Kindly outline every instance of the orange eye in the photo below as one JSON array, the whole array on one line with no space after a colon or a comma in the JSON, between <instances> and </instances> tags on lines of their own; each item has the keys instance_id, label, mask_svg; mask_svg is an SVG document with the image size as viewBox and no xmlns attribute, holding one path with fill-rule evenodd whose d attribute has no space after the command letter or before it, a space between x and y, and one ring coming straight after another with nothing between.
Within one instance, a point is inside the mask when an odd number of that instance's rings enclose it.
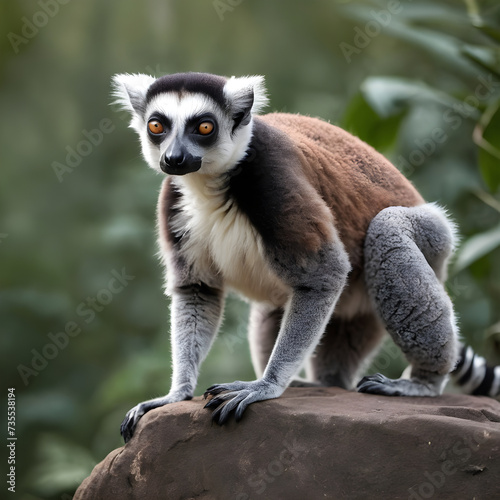
<instances>
[{"instance_id":1,"label":"orange eye","mask_svg":"<svg viewBox=\"0 0 500 500\"><path fill-rule=\"evenodd\" d=\"M164 126L157 120L152 120L148 122L148 128L151 133L156 134L160 134L164 132Z\"/></svg>"},{"instance_id":2,"label":"orange eye","mask_svg":"<svg viewBox=\"0 0 500 500\"><path fill-rule=\"evenodd\" d=\"M206 121L208 122L202 122L198 127L198 132L202 135L206 135L210 134L213 130L214 129L214 125L212 122Z\"/></svg>"}]
</instances>

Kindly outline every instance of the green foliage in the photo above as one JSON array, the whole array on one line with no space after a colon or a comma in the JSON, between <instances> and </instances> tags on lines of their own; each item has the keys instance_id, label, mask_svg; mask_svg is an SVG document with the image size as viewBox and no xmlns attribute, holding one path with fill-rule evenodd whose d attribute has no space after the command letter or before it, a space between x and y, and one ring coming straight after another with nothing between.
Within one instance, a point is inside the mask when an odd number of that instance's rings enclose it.
<instances>
[{"instance_id":1,"label":"green foliage","mask_svg":"<svg viewBox=\"0 0 500 500\"><path fill-rule=\"evenodd\" d=\"M458 272L470 266L471 264L484 256L489 254L500 245L500 225L498 225L487 231L473 235L462 245L454 266L454 272Z\"/></svg>"},{"instance_id":2,"label":"green foliage","mask_svg":"<svg viewBox=\"0 0 500 500\"><path fill-rule=\"evenodd\" d=\"M486 110L476 126L474 137L476 143L479 147L479 164L482 175L490 191L496 192L500 186L500 113L498 107L498 102L496 102Z\"/></svg>"},{"instance_id":3,"label":"green foliage","mask_svg":"<svg viewBox=\"0 0 500 500\"><path fill-rule=\"evenodd\" d=\"M2 172L0 187L0 301L2 352L8 353L0 371L8 386L17 388L17 488L21 498L64 499L110 450L122 444L117 430L124 413L138 401L167 392L170 374L168 299L162 295L163 271L155 256L155 205L161 178L146 168L134 133L127 129L128 118L110 105L110 77L117 72L145 72L157 75L180 71L206 71L228 75L266 74L272 109L320 116L347 128L388 156L412 181L428 200L446 205L460 227L462 248L454 262L448 288L459 312L463 337L494 360L500 361L500 167L500 8L497 1L401 1L398 13L391 13L385 0L323 2L319 0L245 1L220 11L209 1L74 1L64 5L26 40L16 46L10 34L22 35L26 25L41 8L38 2L20 1L0 4L0 85ZM245 335L248 306L235 298L228 299L224 327L202 369L197 395L213 383L253 377ZM371 367L396 377L405 363L389 341ZM109 281L124 269L131 279L116 292ZM20 364L35 371L23 382L19 372ZM102 138L85 151L89 132Z\"/></svg>"}]
</instances>

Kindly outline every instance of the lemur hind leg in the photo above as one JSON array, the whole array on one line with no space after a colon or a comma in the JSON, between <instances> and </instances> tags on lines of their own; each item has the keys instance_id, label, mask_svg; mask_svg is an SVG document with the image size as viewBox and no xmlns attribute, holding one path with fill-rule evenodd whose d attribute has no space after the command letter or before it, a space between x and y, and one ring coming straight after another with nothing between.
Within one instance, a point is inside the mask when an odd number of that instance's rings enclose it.
<instances>
[{"instance_id":1,"label":"lemur hind leg","mask_svg":"<svg viewBox=\"0 0 500 500\"><path fill-rule=\"evenodd\" d=\"M360 372L376 351L385 333L384 327L377 316L373 313L357 314L352 318L344 318L334 315L330 320L321 341L310 360L308 370L308 379L318 383L323 386L337 386L348 390L352 389Z\"/></svg>"},{"instance_id":2,"label":"lemur hind leg","mask_svg":"<svg viewBox=\"0 0 500 500\"><path fill-rule=\"evenodd\" d=\"M357 387L360 392L399 396L435 396L441 393L450 373L456 365L458 347L457 330L452 304L441 283L446 277L446 265L454 244L454 228L440 208L432 204L415 207L390 207L383 210L372 220L367 233L365 245L365 278L368 290L385 325L395 342L403 351L411 365L411 379L391 380L379 374L363 378Z\"/></svg>"}]
</instances>

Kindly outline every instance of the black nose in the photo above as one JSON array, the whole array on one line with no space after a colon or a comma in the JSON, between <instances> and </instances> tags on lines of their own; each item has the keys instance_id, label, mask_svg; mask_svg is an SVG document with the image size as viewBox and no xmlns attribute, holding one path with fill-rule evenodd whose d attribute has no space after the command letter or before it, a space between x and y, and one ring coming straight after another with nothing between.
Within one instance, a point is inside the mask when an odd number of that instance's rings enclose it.
<instances>
[{"instance_id":1,"label":"black nose","mask_svg":"<svg viewBox=\"0 0 500 500\"><path fill-rule=\"evenodd\" d=\"M189 152L180 150L182 151L175 152L169 156L166 154L161 158L160 167L164 173L172 175L184 175L189 173L198 171L201 168L202 158L197 156L193 157Z\"/></svg>"},{"instance_id":2,"label":"black nose","mask_svg":"<svg viewBox=\"0 0 500 500\"><path fill-rule=\"evenodd\" d=\"M160 163L161 168L166 174L168 169L169 170L175 169L183 167L186 161L186 158L184 154L172 156L167 156L165 153L164 162Z\"/></svg>"}]
</instances>

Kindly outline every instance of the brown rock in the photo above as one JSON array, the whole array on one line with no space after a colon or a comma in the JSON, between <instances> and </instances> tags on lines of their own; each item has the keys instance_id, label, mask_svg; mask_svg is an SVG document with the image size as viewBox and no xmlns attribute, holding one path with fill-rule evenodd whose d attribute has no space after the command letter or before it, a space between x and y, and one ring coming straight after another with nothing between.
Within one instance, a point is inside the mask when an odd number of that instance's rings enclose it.
<instances>
[{"instance_id":1,"label":"brown rock","mask_svg":"<svg viewBox=\"0 0 500 500\"><path fill-rule=\"evenodd\" d=\"M134 436L127 445L110 453L93 471L76 492L74 500L181 499L355 499L486 499L500 499L500 402L484 397L447 395L437 398L394 398L350 392L335 388L289 388L281 398L250 405L240 423L231 422L222 428L211 424L210 411L203 409L202 398L170 405L151 411L143 417Z\"/></svg>"}]
</instances>

